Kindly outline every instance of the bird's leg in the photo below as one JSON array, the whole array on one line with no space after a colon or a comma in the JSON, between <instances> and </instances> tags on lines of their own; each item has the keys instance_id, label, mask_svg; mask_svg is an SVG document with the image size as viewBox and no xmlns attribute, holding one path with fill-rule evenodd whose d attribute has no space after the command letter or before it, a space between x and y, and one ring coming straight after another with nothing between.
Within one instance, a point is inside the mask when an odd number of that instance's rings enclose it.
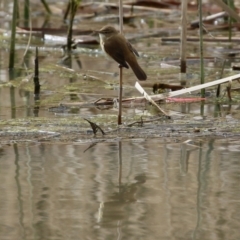
<instances>
[{"instance_id":1,"label":"bird's leg","mask_svg":"<svg viewBox=\"0 0 240 240\"><path fill-rule=\"evenodd\" d=\"M123 80L123 67L120 63L119 66L119 75L120 73L119 78L119 107L118 111L119 109L118 114L118 125L121 125L122 123L122 94L123 86L122 88Z\"/></svg>"}]
</instances>

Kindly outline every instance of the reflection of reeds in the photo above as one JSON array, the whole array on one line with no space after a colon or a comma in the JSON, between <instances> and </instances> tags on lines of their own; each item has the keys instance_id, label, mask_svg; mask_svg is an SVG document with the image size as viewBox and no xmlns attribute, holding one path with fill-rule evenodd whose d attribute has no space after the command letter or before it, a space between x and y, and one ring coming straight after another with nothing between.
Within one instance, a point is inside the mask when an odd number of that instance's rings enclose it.
<instances>
[{"instance_id":1,"label":"reflection of reeds","mask_svg":"<svg viewBox=\"0 0 240 240\"><path fill-rule=\"evenodd\" d=\"M13 9L12 21L11 28L11 32L10 49L9 64L9 68L11 69L14 68L15 49L15 39L16 31L17 15L17 0L14 0Z\"/></svg>"}]
</instances>

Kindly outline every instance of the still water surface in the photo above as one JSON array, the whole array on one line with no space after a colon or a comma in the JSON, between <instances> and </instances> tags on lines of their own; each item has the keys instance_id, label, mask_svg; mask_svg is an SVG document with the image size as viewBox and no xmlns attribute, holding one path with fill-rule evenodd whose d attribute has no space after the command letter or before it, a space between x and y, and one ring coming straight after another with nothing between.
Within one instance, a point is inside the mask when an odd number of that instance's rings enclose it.
<instances>
[{"instance_id":1,"label":"still water surface","mask_svg":"<svg viewBox=\"0 0 240 240\"><path fill-rule=\"evenodd\" d=\"M240 177L240 145L239 140L230 139L218 140L196 140L188 144L168 142L153 139L141 141L119 141L108 143L100 143L85 151L90 144L50 144L42 143L36 144L14 145L1 148L0 157L0 180L1 184L0 205L0 240L57 239L61 240L74 239L167 239L222 239L235 240L240 239L239 225L240 219L240 193L239 189Z\"/></svg>"}]
</instances>

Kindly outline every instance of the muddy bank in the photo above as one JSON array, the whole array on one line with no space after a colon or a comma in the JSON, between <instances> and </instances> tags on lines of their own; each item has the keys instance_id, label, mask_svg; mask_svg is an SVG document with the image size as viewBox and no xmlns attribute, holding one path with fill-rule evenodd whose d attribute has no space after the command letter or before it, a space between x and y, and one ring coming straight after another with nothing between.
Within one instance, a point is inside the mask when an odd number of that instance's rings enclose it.
<instances>
[{"instance_id":1,"label":"muddy bank","mask_svg":"<svg viewBox=\"0 0 240 240\"><path fill-rule=\"evenodd\" d=\"M95 135L89 123L82 118L75 117L71 119L67 118L55 119L32 118L28 119L13 119L6 121L1 121L0 140L1 145L16 143L35 142L64 143L73 143L107 141L116 141L119 139L135 139L142 140L150 138L157 138L161 141L184 141L188 139L199 138L217 138L240 137L240 122L232 119L219 119L219 118L192 120L166 120L164 117L147 119L126 123L119 127L115 123L114 119L108 123L104 123L104 119L99 117L97 120L92 119L90 120L102 128L105 134L103 134L99 130Z\"/></svg>"}]
</instances>

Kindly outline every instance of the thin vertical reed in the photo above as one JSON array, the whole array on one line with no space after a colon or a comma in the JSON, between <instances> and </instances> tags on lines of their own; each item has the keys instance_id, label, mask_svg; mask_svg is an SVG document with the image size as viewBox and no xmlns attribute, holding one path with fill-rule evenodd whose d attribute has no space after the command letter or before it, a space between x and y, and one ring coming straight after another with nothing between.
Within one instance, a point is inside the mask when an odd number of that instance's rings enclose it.
<instances>
[{"instance_id":1,"label":"thin vertical reed","mask_svg":"<svg viewBox=\"0 0 240 240\"><path fill-rule=\"evenodd\" d=\"M11 32L10 49L9 66L10 69L13 69L14 68L15 52L15 44L16 30L16 26L17 20L16 22L17 16L17 0L14 0L13 9L12 21L11 28Z\"/></svg>"},{"instance_id":2,"label":"thin vertical reed","mask_svg":"<svg viewBox=\"0 0 240 240\"><path fill-rule=\"evenodd\" d=\"M186 73L186 45L187 27L187 0L182 0L181 9L181 34L180 57L180 67L181 73Z\"/></svg>"},{"instance_id":3,"label":"thin vertical reed","mask_svg":"<svg viewBox=\"0 0 240 240\"><path fill-rule=\"evenodd\" d=\"M123 70L121 66L119 69L119 99L118 119L118 125L121 125L122 123L122 87L123 89L122 85L123 81L122 80L123 73L122 75ZM123 11L122 0L119 0L119 28L121 35L123 32Z\"/></svg>"},{"instance_id":4,"label":"thin vertical reed","mask_svg":"<svg viewBox=\"0 0 240 240\"><path fill-rule=\"evenodd\" d=\"M52 13L48 5L45 0L41 0L42 3L48 14L51 14Z\"/></svg>"},{"instance_id":5,"label":"thin vertical reed","mask_svg":"<svg viewBox=\"0 0 240 240\"><path fill-rule=\"evenodd\" d=\"M81 1L79 0L68 0L70 1L69 5L70 3L70 19L68 28L67 43L67 49L69 53L71 51L72 37L72 30L74 18L79 5Z\"/></svg>"},{"instance_id":6,"label":"thin vertical reed","mask_svg":"<svg viewBox=\"0 0 240 240\"><path fill-rule=\"evenodd\" d=\"M201 84L204 84L205 80L204 79L205 74L204 71L204 62L203 45L203 30L202 13L202 0L199 0L198 2L199 6L198 4L199 18L199 30L200 42L200 46L199 44L200 48L200 76ZM205 95L205 89L201 89L201 97L204 97Z\"/></svg>"},{"instance_id":7,"label":"thin vertical reed","mask_svg":"<svg viewBox=\"0 0 240 240\"><path fill-rule=\"evenodd\" d=\"M29 12L29 0L24 0L24 25L25 27L29 27L29 15L30 17Z\"/></svg>"},{"instance_id":8,"label":"thin vertical reed","mask_svg":"<svg viewBox=\"0 0 240 240\"><path fill-rule=\"evenodd\" d=\"M35 58L35 64L34 79L34 95L36 96L40 94L40 90L39 75L39 68L38 53L38 47L36 47Z\"/></svg>"}]
</instances>

